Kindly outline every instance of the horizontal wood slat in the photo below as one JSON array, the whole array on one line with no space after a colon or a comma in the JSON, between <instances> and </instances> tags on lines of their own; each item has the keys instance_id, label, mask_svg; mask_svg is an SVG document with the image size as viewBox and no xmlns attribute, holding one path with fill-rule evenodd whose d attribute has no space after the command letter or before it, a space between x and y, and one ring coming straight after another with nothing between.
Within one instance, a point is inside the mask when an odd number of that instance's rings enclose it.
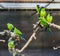
<instances>
[{"instance_id":1,"label":"horizontal wood slat","mask_svg":"<svg viewBox=\"0 0 60 56\"><path fill-rule=\"evenodd\" d=\"M49 2L51 0L0 0L0 2Z\"/></svg>"},{"instance_id":2,"label":"horizontal wood slat","mask_svg":"<svg viewBox=\"0 0 60 56\"><path fill-rule=\"evenodd\" d=\"M52 0L50 0L0 0L0 2L48 2ZM54 0L54 2L60 2L60 0Z\"/></svg>"}]
</instances>

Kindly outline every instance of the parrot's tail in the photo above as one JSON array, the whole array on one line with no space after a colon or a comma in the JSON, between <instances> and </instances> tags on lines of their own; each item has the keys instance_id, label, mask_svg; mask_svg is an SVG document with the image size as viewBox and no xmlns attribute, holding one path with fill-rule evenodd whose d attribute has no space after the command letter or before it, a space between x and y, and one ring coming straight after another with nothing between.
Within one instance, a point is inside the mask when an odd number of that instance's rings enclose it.
<instances>
[{"instance_id":1,"label":"parrot's tail","mask_svg":"<svg viewBox=\"0 0 60 56\"><path fill-rule=\"evenodd\" d=\"M25 40L24 35L20 35L20 38L25 41L26 41L26 38Z\"/></svg>"},{"instance_id":2,"label":"parrot's tail","mask_svg":"<svg viewBox=\"0 0 60 56\"><path fill-rule=\"evenodd\" d=\"M49 28L47 29L50 35L52 36L53 35L53 31Z\"/></svg>"}]
</instances>

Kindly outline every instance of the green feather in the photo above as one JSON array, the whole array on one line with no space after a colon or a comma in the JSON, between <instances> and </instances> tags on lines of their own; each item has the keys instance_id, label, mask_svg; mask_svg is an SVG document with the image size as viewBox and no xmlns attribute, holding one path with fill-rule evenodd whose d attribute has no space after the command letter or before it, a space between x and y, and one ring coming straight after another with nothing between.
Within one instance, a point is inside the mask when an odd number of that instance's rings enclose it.
<instances>
[{"instance_id":1,"label":"green feather","mask_svg":"<svg viewBox=\"0 0 60 56\"><path fill-rule=\"evenodd\" d=\"M39 19L41 24L44 26L47 26L48 24L45 18L44 17L40 17Z\"/></svg>"},{"instance_id":2,"label":"green feather","mask_svg":"<svg viewBox=\"0 0 60 56\"><path fill-rule=\"evenodd\" d=\"M21 34L22 36L22 32L16 28L14 28L14 32L15 34L20 36Z\"/></svg>"}]
</instances>

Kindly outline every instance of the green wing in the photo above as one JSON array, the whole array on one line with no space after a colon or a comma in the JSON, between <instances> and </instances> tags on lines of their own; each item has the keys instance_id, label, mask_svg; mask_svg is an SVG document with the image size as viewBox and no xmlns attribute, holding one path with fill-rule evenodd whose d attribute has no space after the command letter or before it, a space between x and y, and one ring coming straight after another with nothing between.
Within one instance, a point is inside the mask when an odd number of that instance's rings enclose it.
<instances>
[{"instance_id":1,"label":"green wing","mask_svg":"<svg viewBox=\"0 0 60 56\"><path fill-rule=\"evenodd\" d=\"M44 17L40 17L39 19L41 24L46 27L48 25L47 21Z\"/></svg>"},{"instance_id":2,"label":"green wing","mask_svg":"<svg viewBox=\"0 0 60 56\"><path fill-rule=\"evenodd\" d=\"M14 48L15 46L14 41L10 40L12 41L8 42L8 47L10 48Z\"/></svg>"},{"instance_id":3,"label":"green wing","mask_svg":"<svg viewBox=\"0 0 60 56\"><path fill-rule=\"evenodd\" d=\"M10 23L7 23L7 27L10 31L11 30L15 27Z\"/></svg>"},{"instance_id":4,"label":"green wing","mask_svg":"<svg viewBox=\"0 0 60 56\"><path fill-rule=\"evenodd\" d=\"M22 32L16 28L14 28L14 33L20 36L21 34L22 36Z\"/></svg>"}]
</instances>

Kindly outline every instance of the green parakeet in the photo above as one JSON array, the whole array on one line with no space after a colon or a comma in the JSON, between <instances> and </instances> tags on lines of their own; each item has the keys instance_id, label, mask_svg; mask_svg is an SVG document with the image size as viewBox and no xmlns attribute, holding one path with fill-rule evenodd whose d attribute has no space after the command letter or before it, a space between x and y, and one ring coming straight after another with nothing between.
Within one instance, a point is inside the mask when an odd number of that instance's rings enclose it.
<instances>
[{"instance_id":1,"label":"green parakeet","mask_svg":"<svg viewBox=\"0 0 60 56\"><path fill-rule=\"evenodd\" d=\"M46 12L44 7L40 8L40 17L46 17Z\"/></svg>"},{"instance_id":2,"label":"green parakeet","mask_svg":"<svg viewBox=\"0 0 60 56\"><path fill-rule=\"evenodd\" d=\"M10 23L7 23L7 28L11 31L13 31L16 35L20 36L21 39L26 41L24 37L23 38L23 33L15 27Z\"/></svg>"},{"instance_id":3,"label":"green parakeet","mask_svg":"<svg viewBox=\"0 0 60 56\"><path fill-rule=\"evenodd\" d=\"M22 32L16 28L14 28L14 33L18 35L22 35Z\"/></svg>"},{"instance_id":4,"label":"green parakeet","mask_svg":"<svg viewBox=\"0 0 60 56\"><path fill-rule=\"evenodd\" d=\"M24 37L24 36L21 31L16 28L14 28L14 33L18 35L18 37L19 35L21 39L26 41Z\"/></svg>"},{"instance_id":5,"label":"green parakeet","mask_svg":"<svg viewBox=\"0 0 60 56\"><path fill-rule=\"evenodd\" d=\"M36 5L36 10L38 14L40 14L40 10L39 5Z\"/></svg>"},{"instance_id":6,"label":"green parakeet","mask_svg":"<svg viewBox=\"0 0 60 56\"><path fill-rule=\"evenodd\" d=\"M49 14L48 13L46 20L50 23L53 21L53 17Z\"/></svg>"},{"instance_id":7,"label":"green parakeet","mask_svg":"<svg viewBox=\"0 0 60 56\"><path fill-rule=\"evenodd\" d=\"M46 12L44 7L42 7L40 8L38 4L36 7L36 10L40 17L45 17L46 16Z\"/></svg>"},{"instance_id":8,"label":"green parakeet","mask_svg":"<svg viewBox=\"0 0 60 56\"><path fill-rule=\"evenodd\" d=\"M11 23L7 23L7 27L9 31L10 30L11 31L14 27Z\"/></svg>"},{"instance_id":9,"label":"green parakeet","mask_svg":"<svg viewBox=\"0 0 60 56\"><path fill-rule=\"evenodd\" d=\"M13 38L9 38L8 43L8 47L12 49L13 48L15 48L15 44L13 40L11 39Z\"/></svg>"},{"instance_id":10,"label":"green parakeet","mask_svg":"<svg viewBox=\"0 0 60 56\"><path fill-rule=\"evenodd\" d=\"M46 19L44 17L40 17L39 19L41 24L45 27L45 31L46 29L52 36L53 33L50 28L48 24Z\"/></svg>"}]
</instances>

